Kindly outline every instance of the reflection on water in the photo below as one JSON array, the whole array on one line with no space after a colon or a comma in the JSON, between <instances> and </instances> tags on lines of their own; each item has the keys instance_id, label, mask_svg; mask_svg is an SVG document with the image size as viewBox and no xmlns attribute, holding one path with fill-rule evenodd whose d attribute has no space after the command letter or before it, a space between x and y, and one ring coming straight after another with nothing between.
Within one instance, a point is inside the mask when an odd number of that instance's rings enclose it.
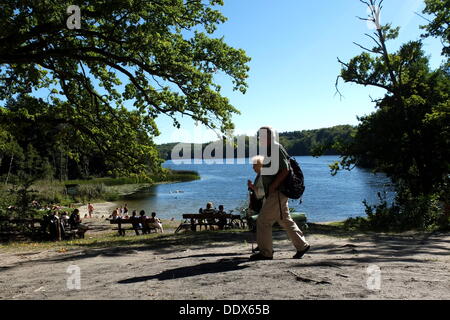
<instances>
[{"instance_id":1,"label":"reflection on water","mask_svg":"<svg viewBox=\"0 0 450 320\"><path fill-rule=\"evenodd\" d=\"M200 207L205 207L207 202L212 201L216 207L222 203L228 211L246 205L247 189L246 183L248 179L253 180L255 175L250 164L181 164L175 164L171 161L164 162L164 167L182 170L196 170L201 176L201 180L172 184L163 184L155 186L128 197L125 201L130 209L143 209L149 212L155 211L160 218L173 218L180 219L183 213L196 213ZM330 175L329 164L339 159L334 156L325 156L320 158L306 157L296 157L300 164L305 176L306 189L302 205L295 201L290 201L290 206L301 212L305 212L308 216L309 221L313 222L342 220L349 217L365 215L362 200L366 199L372 204L378 203L377 192L387 190L389 181L383 174L375 175L366 170L357 168L351 171L343 171L334 177Z\"/></svg>"}]
</instances>

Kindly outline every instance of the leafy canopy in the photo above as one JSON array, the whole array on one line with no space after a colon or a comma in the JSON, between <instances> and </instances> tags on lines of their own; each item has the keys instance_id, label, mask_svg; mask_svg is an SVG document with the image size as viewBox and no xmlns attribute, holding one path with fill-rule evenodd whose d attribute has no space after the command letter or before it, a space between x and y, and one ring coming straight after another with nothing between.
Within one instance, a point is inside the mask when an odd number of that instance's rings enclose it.
<instances>
[{"instance_id":1,"label":"leafy canopy","mask_svg":"<svg viewBox=\"0 0 450 320\"><path fill-rule=\"evenodd\" d=\"M353 141L341 146L341 152L344 156L341 162L342 167L347 168L359 163L369 164L374 170L387 173L395 184L400 185L414 196L431 194L440 192L448 179L450 170L450 70L445 64L436 70L430 70L428 58L423 50L421 41L411 41L404 44L395 52L388 52L386 42L398 36L399 29L389 25L380 26L373 34L367 34L375 44L373 48L368 48L358 44L365 51L348 62L339 61L342 66L340 77L345 81L366 86L375 86L387 90L384 97L374 101L378 109L372 114L362 117ZM364 1L370 8L380 6L383 1ZM375 20L375 10L371 10L368 20ZM332 169L339 170L339 165L335 164Z\"/></svg>"},{"instance_id":2,"label":"leafy canopy","mask_svg":"<svg viewBox=\"0 0 450 320\"><path fill-rule=\"evenodd\" d=\"M429 21L429 24L422 27L426 30L424 37L432 36L441 38L441 41L444 47L442 53L444 55L450 58L450 0L425 0L426 7L423 12L427 14L431 15L433 20Z\"/></svg>"},{"instance_id":3,"label":"leafy canopy","mask_svg":"<svg viewBox=\"0 0 450 320\"><path fill-rule=\"evenodd\" d=\"M239 113L220 92L220 87L215 81L214 76L218 71L230 77L235 89L245 94L249 59L242 49L235 49L226 44L223 38L214 38L212 34L220 23L227 20L215 7L223 4L221 0L159 0L155 1L135 0L70 0L18 0L1 3L0 11L0 100L7 101L7 105L15 105L35 94L37 90L48 98L35 102L40 106L36 113L40 119L47 118L55 125L63 125L70 146L69 155L75 159L81 155L74 150L90 148L103 154L110 163L117 163L116 157L120 155L123 165L118 167L122 173L142 173L142 165L152 163L155 168L160 164L156 161L157 153L150 138L159 134L155 119L162 114L172 118L175 126L179 127L177 116L187 116L211 128L217 128L224 132L233 127L231 119L233 113ZM81 10L81 29L68 29L66 25L68 5L78 5ZM2 112L2 117L19 115L8 110ZM132 159L142 159L144 153L149 154L146 164ZM133 105L133 112L124 107Z\"/></svg>"}]
</instances>

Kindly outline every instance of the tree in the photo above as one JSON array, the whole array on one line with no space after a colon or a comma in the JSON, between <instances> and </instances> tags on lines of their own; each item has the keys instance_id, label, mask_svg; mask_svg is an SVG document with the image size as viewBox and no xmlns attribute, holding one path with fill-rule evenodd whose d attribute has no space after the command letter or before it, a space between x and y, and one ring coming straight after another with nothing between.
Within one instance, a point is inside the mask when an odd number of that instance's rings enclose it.
<instances>
[{"instance_id":1,"label":"tree","mask_svg":"<svg viewBox=\"0 0 450 320\"><path fill-rule=\"evenodd\" d=\"M344 156L340 164L342 168L348 169L359 162L369 159L374 171L385 172L392 180L398 191L397 204L406 204L421 198L425 208L434 195L442 191L449 177L450 163L449 115L450 74L448 67L444 66L435 70L430 70L428 59L422 49L422 42L413 40L403 45L394 53L388 52L386 42L398 36L399 28L393 28L389 25L379 25L373 35L367 35L376 45L371 48L356 44L366 51L345 63L338 59L342 66L340 77L343 81L382 88L387 91L383 98L374 100L377 110L370 115L359 118L360 122L353 141L342 146L341 151ZM370 17L361 19L375 22L383 0L361 1L370 8ZM337 164L333 166L333 171L340 170Z\"/></svg>"},{"instance_id":2,"label":"tree","mask_svg":"<svg viewBox=\"0 0 450 320\"><path fill-rule=\"evenodd\" d=\"M172 118L175 126L179 127L177 115L188 116L211 128L220 128L223 132L233 127L231 115L238 112L220 92L220 86L214 82L214 73L221 71L232 79L234 89L245 93L249 59L241 49L235 49L227 45L222 38L212 38L212 32L226 19L214 6L223 4L221 0L210 0L208 4L200 0L160 0L156 1L128 0L74 1L27 0L2 3L0 13L0 100L10 100L40 90L48 90L47 104L52 111L54 126L66 126L65 131L76 133L76 139L96 148L110 164L116 164L120 174L143 173L134 159L147 160L154 169L158 169L157 152L150 138L159 134L155 119L162 114ZM66 22L68 5L78 5L81 11L81 28L67 29ZM125 106L130 104L134 106L131 113ZM139 144L145 141L144 147Z\"/></svg>"},{"instance_id":3,"label":"tree","mask_svg":"<svg viewBox=\"0 0 450 320\"><path fill-rule=\"evenodd\" d=\"M429 24L421 27L426 30L424 37L428 37L431 36L441 38L441 41L444 47L442 53L444 55L450 58L450 0L425 0L426 7L423 11L424 13L429 14L433 16L433 20L429 21Z\"/></svg>"}]
</instances>

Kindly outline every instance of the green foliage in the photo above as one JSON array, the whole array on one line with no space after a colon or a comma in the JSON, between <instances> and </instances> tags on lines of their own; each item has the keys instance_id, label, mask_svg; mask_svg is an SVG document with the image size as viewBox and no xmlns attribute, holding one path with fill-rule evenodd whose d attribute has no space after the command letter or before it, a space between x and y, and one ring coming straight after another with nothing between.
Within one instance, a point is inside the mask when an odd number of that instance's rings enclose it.
<instances>
[{"instance_id":1,"label":"green foliage","mask_svg":"<svg viewBox=\"0 0 450 320\"><path fill-rule=\"evenodd\" d=\"M98 199L103 198L106 192L106 188L104 184L82 184L77 187L76 197L84 202L86 201L90 201L94 199Z\"/></svg>"},{"instance_id":2,"label":"green foliage","mask_svg":"<svg viewBox=\"0 0 450 320\"><path fill-rule=\"evenodd\" d=\"M432 21L427 25L421 27L426 30L424 37L432 36L441 38L442 43L444 47L442 53L442 54L450 57L450 0L425 0L426 7L423 12L427 14L432 15Z\"/></svg>"},{"instance_id":3,"label":"green foliage","mask_svg":"<svg viewBox=\"0 0 450 320\"><path fill-rule=\"evenodd\" d=\"M8 191L16 196L13 198L15 201L11 203L12 209L8 213L8 217L19 218L34 218L36 214L36 210L30 205L35 196L36 190L32 189L32 181L27 181L16 185L16 184Z\"/></svg>"},{"instance_id":4,"label":"green foliage","mask_svg":"<svg viewBox=\"0 0 450 320\"><path fill-rule=\"evenodd\" d=\"M175 181L182 182L196 180L200 179L200 178L199 174L195 171L183 170L172 170L164 177L155 177L155 181L157 182L168 181Z\"/></svg>"},{"instance_id":5,"label":"green foliage","mask_svg":"<svg viewBox=\"0 0 450 320\"><path fill-rule=\"evenodd\" d=\"M320 154L331 155L339 155L339 144L350 142L353 138L352 137L355 127L348 125L339 125L333 127L327 128L280 133L280 141L289 153L291 155L299 156Z\"/></svg>"},{"instance_id":6,"label":"green foliage","mask_svg":"<svg viewBox=\"0 0 450 320\"><path fill-rule=\"evenodd\" d=\"M36 196L32 199L38 201L41 205L46 204L59 204L67 202L69 199L66 189L63 183L53 180L41 180L35 182L32 187L36 192Z\"/></svg>"},{"instance_id":7,"label":"green foliage","mask_svg":"<svg viewBox=\"0 0 450 320\"><path fill-rule=\"evenodd\" d=\"M312 130L308 130L279 133L280 141L286 149L290 155L297 156L313 155L318 154L337 155L340 149L340 145L351 141L355 128L349 125L340 125L335 127ZM178 143L169 143L156 146L158 147L160 157L167 160L171 160L171 154L172 150ZM209 143L205 143L203 144L190 144L191 152L191 158L194 158L194 148L198 147L204 150ZM253 137L245 137L245 156L249 156L249 140ZM241 146L234 144L234 156L237 156L237 148ZM226 150L224 145L223 155L226 157Z\"/></svg>"},{"instance_id":8,"label":"green foliage","mask_svg":"<svg viewBox=\"0 0 450 320\"><path fill-rule=\"evenodd\" d=\"M437 200L446 202L441 193L449 176L450 162L450 69L445 65L435 70L430 70L428 58L424 52L420 41L411 41L402 45L395 53L389 53L386 48L386 41L397 37L399 31L386 24L369 36L377 45L371 49L359 45L365 52L346 63L339 60L342 66L340 77L346 82L373 86L386 89L385 97L374 101L377 109L372 114L359 118L360 122L358 126L353 140L340 146L340 151L343 157L340 163L331 165L334 174L341 168L351 169L353 165L366 165L379 172L384 172L390 177L396 188L397 196L395 203L389 207L385 202L375 207L367 207L370 225L375 228L391 226L395 228L425 228L438 222L438 212L442 217L442 208L437 207ZM376 0L369 0L370 4L375 5Z\"/></svg>"},{"instance_id":9,"label":"green foliage","mask_svg":"<svg viewBox=\"0 0 450 320\"><path fill-rule=\"evenodd\" d=\"M236 90L245 93L249 59L243 50L230 47L223 40L212 36L218 25L227 19L217 9L223 1L178 0L142 1L122 0L112 1L39 1L27 0L23 1L10 1L1 5L0 18L0 100L5 102L0 108L0 176L10 171L17 176L22 167L14 159L31 145L43 163L47 161L53 171L53 178L61 180L85 178L92 176L133 177L144 178L161 173L161 161L152 139L159 134L155 119L162 115L171 117L175 126L179 127L177 116L187 116L209 127L224 130L232 128L231 116L238 112L220 92L220 87L213 78L218 71L227 75ZM68 16L66 12L69 5L78 5L81 9L81 29L67 29L66 22ZM45 99L38 99L32 96L37 90Z\"/></svg>"},{"instance_id":10,"label":"green foliage","mask_svg":"<svg viewBox=\"0 0 450 320\"><path fill-rule=\"evenodd\" d=\"M434 230L444 226L442 219L442 210L437 195L430 195L412 196L410 192L406 189L399 189L397 193L395 201L393 205L389 205L385 198L380 197L380 204L371 206L365 201L363 201L368 218L366 222L365 227L371 230L378 231L403 231L412 229L427 230Z\"/></svg>"},{"instance_id":11,"label":"green foliage","mask_svg":"<svg viewBox=\"0 0 450 320\"><path fill-rule=\"evenodd\" d=\"M65 181L66 186L67 185L84 185L88 184L91 185L98 184L102 184L106 186L112 186L128 184L148 183L152 183L154 181L150 178L146 177L147 178L135 177L121 177L113 178L105 177L103 178L96 178L81 180L71 180Z\"/></svg>"}]
</instances>

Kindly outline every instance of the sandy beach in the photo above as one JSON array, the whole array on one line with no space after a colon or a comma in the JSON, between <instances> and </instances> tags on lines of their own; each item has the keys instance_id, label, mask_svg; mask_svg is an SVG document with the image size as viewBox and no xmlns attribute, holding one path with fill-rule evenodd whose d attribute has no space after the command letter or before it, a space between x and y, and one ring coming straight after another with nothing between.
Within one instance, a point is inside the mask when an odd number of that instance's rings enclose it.
<instances>
[{"instance_id":1,"label":"sandy beach","mask_svg":"<svg viewBox=\"0 0 450 320\"><path fill-rule=\"evenodd\" d=\"M105 219L109 217L114 209L120 206L118 203L112 202L103 202L99 203L92 203L93 207L94 207L93 218L101 218L101 217L105 218ZM87 214L88 216L88 205L86 204L81 206L77 206L80 212L80 217L83 219Z\"/></svg>"}]
</instances>

